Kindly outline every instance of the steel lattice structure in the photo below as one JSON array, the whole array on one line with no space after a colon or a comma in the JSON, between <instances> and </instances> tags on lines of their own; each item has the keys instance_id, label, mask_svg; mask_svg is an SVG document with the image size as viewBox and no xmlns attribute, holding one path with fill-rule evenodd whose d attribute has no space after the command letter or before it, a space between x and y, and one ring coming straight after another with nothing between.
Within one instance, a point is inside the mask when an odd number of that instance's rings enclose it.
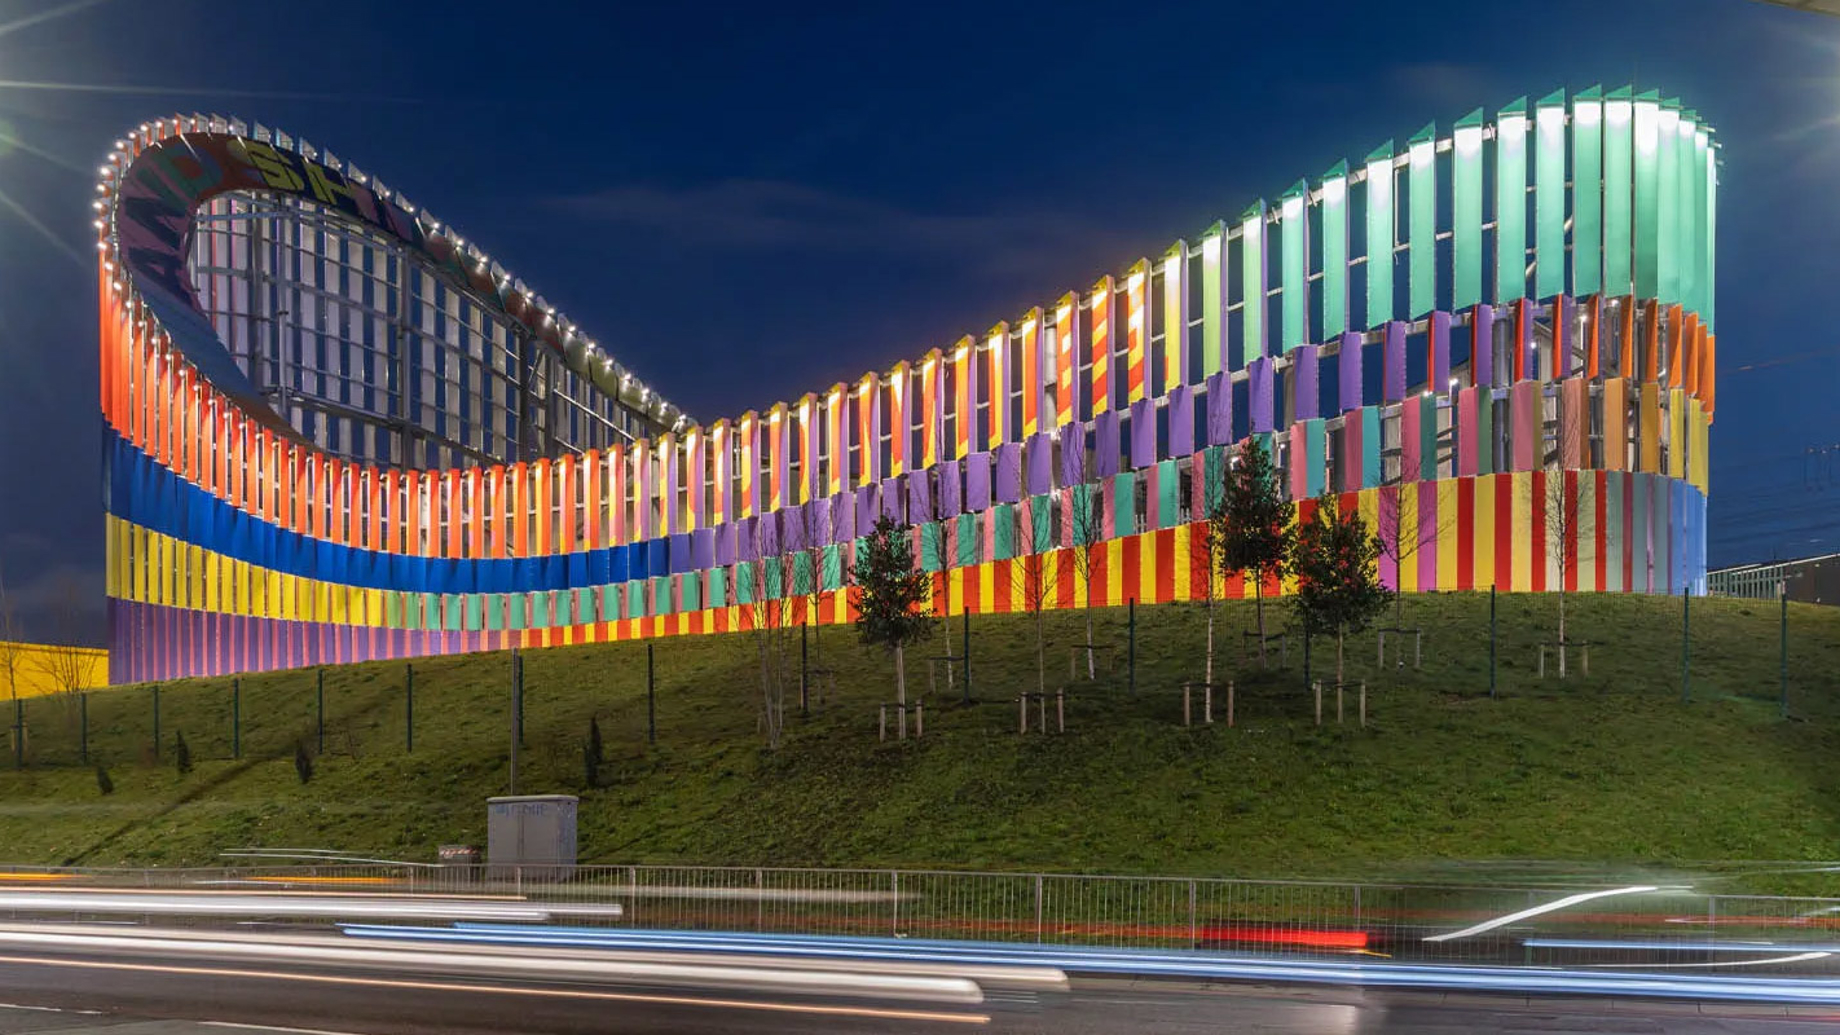
<instances>
[{"instance_id":1,"label":"steel lattice structure","mask_svg":"<svg viewBox=\"0 0 1840 1035\"><path fill-rule=\"evenodd\" d=\"M941 611L1004 612L1039 594L1055 608L1245 595L1250 587L1208 571L1196 526L1237 442L1255 435L1271 448L1302 511L1327 492L1365 513L1390 544L1381 575L1396 588L1677 592L1702 588L1708 433L1714 407L1717 145L1697 114L1655 94L1593 89L1471 114L1327 171L1091 286L918 358L731 420L693 424L461 236L361 171L286 135L208 115L148 122L116 145L97 188L103 412L107 426L111 677L120 682L375 658L747 629L762 621L848 621L843 575L858 536L884 512L910 520Z\"/></svg>"}]
</instances>

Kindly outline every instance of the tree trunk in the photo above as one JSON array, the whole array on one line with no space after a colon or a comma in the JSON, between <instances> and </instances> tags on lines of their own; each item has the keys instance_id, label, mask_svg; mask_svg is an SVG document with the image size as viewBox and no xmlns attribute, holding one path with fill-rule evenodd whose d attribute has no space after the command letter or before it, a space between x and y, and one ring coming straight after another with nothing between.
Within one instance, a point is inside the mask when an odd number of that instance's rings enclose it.
<instances>
[{"instance_id":1,"label":"tree trunk","mask_svg":"<svg viewBox=\"0 0 1840 1035\"><path fill-rule=\"evenodd\" d=\"M1258 646L1258 658L1261 669L1266 666L1265 622L1263 608L1263 581L1262 572L1255 571L1253 574L1255 579L1255 606Z\"/></svg>"},{"instance_id":2,"label":"tree trunk","mask_svg":"<svg viewBox=\"0 0 1840 1035\"><path fill-rule=\"evenodd\" d=\"M1089 589L1088 601L1085 613L1085 632L1089 673L1089 681L1096 679L1096 665L1094 655L1094 632Z\"/></svg>"},{"instance_id":3,"label":"tree trunk","mask_svg":"<svg viewBox=\"0 0 1840 1035\"><path fill-rule=\"evenodd\" d=\"M1558 627L1559 649L1559 674L1562 679L1566 676L1566 644L1565 621L1565 606L1566 596L1562 581L1559 596L1559 618Z\"/></svg>"},{"instance_id":4,"label":"tree trunk","mask_svg":"<svg viewBox=\"0 0 1840 1035\"><path fill-rule=\"evenodd\" d=\"M896 678L897 690L897 703L904 707L906 703L904 657L904 645L897 645L895 649Z\"/></svg>"},{"instance_id":5,"label":"tree trunk","mask_svg":"<svg viewBox=\"0 0 1840 1035\"><path fill-rule=\"evenodd\" d=\"M1207 601L1207 617L1206 656L1204 682L1210 686L1213 682L1214 648L1214 628L1215 610L1214 601L1211 596Z\"/></svg>"},{"instance_id":6,"label":"tree trunk","mask_svg":"<svg viewBox=\"0 0 1840 1035\"><path fill-rule=\"evenodd\" d=\"M1336 679L1338 687L1344 685L1344 650L1345 626L1337 626L1337 660Z\"/></svg>"},{"instance_id":7,"label":"tree trunk","mask_svg":"<svg viewBox=\"0 0 1840 1035\"><path fill-rule=\"evenodd\" d=\"M1038 605L1035 610L1037 643L1038 683L1038 692L1045 694L1045 643L1044 612L1042 607Z\"/></svg>"},{"instance_id":8,"label":"tree trunk","mask_svg":"<svg viewBox=\"0 0 1840 1035\"><path fill-rule=\"evenodd\" d=\"M944 541L943 526L940 530L940 546L941 616L944 631L947 684L948 692L954 685L954 670L952 642L952 623L950 619L950 580Z\"/></svg>"}]
</instances>

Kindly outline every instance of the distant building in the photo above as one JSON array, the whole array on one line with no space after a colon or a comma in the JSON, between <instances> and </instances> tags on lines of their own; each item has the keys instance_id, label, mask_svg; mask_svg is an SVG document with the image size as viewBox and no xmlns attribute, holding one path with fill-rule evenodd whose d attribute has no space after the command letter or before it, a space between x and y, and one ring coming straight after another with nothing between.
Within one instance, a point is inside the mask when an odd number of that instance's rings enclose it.
<instances>
[{"instance_id":1,"label":"distant building","mask_svg":"<svg viewBox=\"0 0 1840 1035\"><path fill-rule=\"evenodd\" d=\"M1775 599L1784 594L1792 601L1840 606L1840 553L1787 561L1737 566L1709 572L1707 576L1708 592L1713 595L1752 599Z\"/></svg>"}]
</instances>

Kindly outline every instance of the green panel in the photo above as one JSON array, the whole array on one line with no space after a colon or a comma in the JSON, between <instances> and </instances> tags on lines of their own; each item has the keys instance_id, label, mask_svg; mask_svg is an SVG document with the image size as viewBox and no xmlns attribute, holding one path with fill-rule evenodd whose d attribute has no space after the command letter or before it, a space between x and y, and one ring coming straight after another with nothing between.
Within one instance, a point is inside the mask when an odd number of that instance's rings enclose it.
<instances>
[{"instance_id":1,"label":"green panel","mask_svg":"<svg viewBox=\"0 0 1840 1035\"><path fill-rule=\"evenodd\" d=\"M1498 113L1496 145L1496 236L1497 256L1496 299L1505 302L1523 297L1526 291L1525 271L1526 259L1526 188L1527 184L1526 137L1527 122L1524 99L1517 99Z\"/></svg>"},{"instance_id":2,"label":"green panel","mask_svg":"<svg viewBox=\"0 0 1840 1035\"><path fill-rule=\"evenodd\" d=\"M1369 156L1366 168L1366 306L1365 311L1367 328L1378 327L1394 318L1393 249L1395 243L1392 150L1390 141Z\"/></svg>"},{"instance_id":3,"label":"green panel","mask_svg":"<svg viewBox=\"0 0 1840 1035\"><path fill-rule=\"evenodd\" d=\"M1408 143L1408 162L1409 318L1418 319L1436 307L1436 233L1437 219L1435 123L1427 126Z\"/></svg>"},{"instance_id":4,"label":"green panel","mask_svg":"<svg viewBox=\"0 0 1840 1035\"><path fill-rule=\"evenodd\" d=\"M1223 315L1223 278L1225 227L1217 222L1201 240L1202 268L1202 351L1200 367L1203 377L1219 372L1221 367L1224 324Z\"/></svg>"},{"instance_id":5,"label":"green panel","mask_svg":"<svg viewBox=\"0 0 1840 1035\"><path fill-rule=\"evenodd\" d=\"M1159 528L1172 528L1179 524L1180 490L1180 479L1176 460L1164 460L1157 465L1158 475L1157 481L1158 497Z\"/></svg>"},{"instance_id":6,"label":"green panel","mask_svg":"<svg viewBox=\"0 0 1840 1035\"><path fill-rule=\"evenodd\" d=\"M611 622L619 619L619 586L610 584L597 587L596 591L598 611L598 620L604 622Z\"/></svg>"},{"instance_id":7,"label":"green panel","mask_svg":"<svg viewBox=\"0 0 1840 1035\"><path fill-rule=\"evenodd\" d=\"M1114 539L1136 533L1136 498L1137 472L1123 472L1110 479L1110 503L1112 511L1112 526Z\"/></svg>"},{"instance_id":8,"label":"green panel","mask_svg":"<svg viewBox=\"0 0 1840 1035\"><path fill-rule=\"evenodd\" d=\"M754 594L754 567L759 562L740 562L735 567L735 596L737 604L745 606L755 603Z\"/></svg>"},{"instance_id":9,"label":"green panel","mask_svg":"<svg viewBox=\"0 0 1840 1035\"><path fill-rule=\"evenodd\" d=\"M1044 494L1032 497L1030 510L1032 527L1031 531L1032 553L1043 553L1055 548L1054 508L1052 496Z\"/></svg>"},{"instance_id":10,"label":"green panel","mask_svg":"<svg viewBox=\"0 0 1840 1035\"><path fill-rule=\"evenodd\" d=\"M687 612L699 611L703 608L701 572L692 572L683 575L683 610ZM808 567L811 559L805 555L800 555L805 557Z\"/></svg>"},{"instance_id":11,"label":"green panel","mask_svg":"<svg viewBox=\"0 0 1840 1035\"><path fill-rule=\"evenodd\" d=\"M1602 159L1602 102L1595 87L1576 96L1573 106L1573 222L1572 239L1573 293L1581 297L1598 292L1602 286L1602 232L1603 228Z\"/></svg>"},{"instance_id":12,"label":"green panel","mask_svg":"<svg viewBox=\"0 0 1840 1035\"><path fill-rule=\"evenodd\" d=\"M820 573L817 563L819 559L806 550L794 555L794 584L799 594L804 595L814 592L818 587L818 577ZM694 610L686 598L685 610Z\"/></svg>"},{"instance_id":13,"label":"green panel","mask_svg":"<svg viewBox=\"0 0 1840 1035\"><path fill-rule=\"evenodd\" d=\"M384 597L384 620L386 628L397 629L403 628L403 611L401 595L393 592L385 592Z\"/></svg>"},{"instance_id":14,"label":"green panel","mask_svg":"<svg viewBox=\"0 0 1840 1035\"><path fill-rule=\"evenodd\" d=\"M1457 122L1453 139L1453 267L1452 304L1455 309L1469 308L1483 300L1483 133L1481 108Z\"/></svg>"},{"instance_id":15,"label":"green panel","mask_svg":"<svg viewBox=\"0 0 1840 1035\"><path fill-rule=\"evenodd\" d=\"M834 591L844 588L842 549L838 544L831 544L823 548L822 567L822 588L826 591Z\"/></svg>"},{"instance_id":16,"label":"green panel","mask_svg":"<svg viewBox=\"0 0 1840 1035\"><path fill-rule=\"evenodd\" d=\"M1636 100L1634 107L1634 176L1635 186L1634 241L1635 293L1640 298L1656 297L1659 288L1658 263L1659 232L1658 219L1658 191L1660 175L1659 136L1660 104L1650 91Z\"/></svg>"},{"instance_id":17,"label":"green panel","mask_svg":"<svg viewBox=\"0 0 1840 1035\"><path fill-rule=\"evenodd\" d=\"M504 618L505 609L504 602L505 598L503 594L490 594L485 597L484 608L484 628L489 631L501 631L506 625Z\"/></svg>"},{"instance_id":18,"label":"green panel","mask_svg":"<svg viewBox=\"0 0 1840 1035\"><path fill-rule=\"evenodd\" d=\"M1707 180L1705 214L1707 240L1704 250L1706 265L1703 312L1709 330L1715 327L1716 297L1716 237L1717 219L1716 190L1717 184L1716 167L1716 152L1709 151L1706 172Z\"/></svg>"},{"instance_id":19,"label":"green panel","mask_svg":"<svg viewBox=\"0 0 1840 1035\"><path fill-rule=\"evenodd\" d=\"M1565 157L1566 145L1564 92L1558 91L1539 101L1535 111L1535 298L1546 299L1565 293Z\"/></svg>"},{"instance_id":20,"label":"green panel","mask_svg":"<svg viewBox=\"0 0 1840 1035\"><path fill-rule=\"evenodd\" d=\"M921 547L921 564L924 571L935 572L942 570L943 552L940 540L944 530L939 522L928 522L920 525Z\"/></svg>"},{"instance_id":21,"label":"green panel","mask_svg":"<svg viewBox=\"0 0 1840 1035\"><path fill-rule=\"evenodd\" d=\"M436 595L432 593L425 593L420 595L417 628L428 629L435 629L439 627L439 614Z\"/></svg>"},{"instance_id":22,"label":"green panel","mask_svg":"<svg viewBox=\"0 0 1840 1035\"><path fill-rule=\"evenodd\" d=\"M1708 134L1701 128L1695 135L1692 175L1694 184L1695 238L1693 245L1696 289L1692 307L1709 322L1711 295L1710 215L1709 206L1710 189L1709 174L1711 153Z\"/></svg>"},{"instance_id":23,"label":"green panel","mask_svg":"<svg viewBox=\"0 0 1840 1035\"><path fill-rule=\"evenodd\" d=\"M1694 176L1700 167L1695 164L1696 155L1694 145L1697 117L1691 113L1683 113L1679 125L1675 165L1677 182L1675 194L1676 231L1674 239L1678 253L1673 263L1677 280L1677 298L1692 311L1696 311L1698 293L1696 251L1698 238L1696 226L1700 210Z\"/></svg>"},{"instance_id":24,"label":"green panel","mask_svg":"<svg viewBox=\"0 0 1840 1035\"><path fill-rule=\"evenodd\" d=\"M1015 507L1007 504L1000 504L992 508L990 519L993 523L993 553L992 560L1006 560L1017 556L1017 541Z\"/></svg>"},{"instance_id":25,"label":"green panel","mask_svg":"<svg viewBox=\"0 0 1840 1035\"><path fill-rule=\"evenodd\" d=\"M478 631L483 627L482 614L482 596L478 594L467 594L462 597L462 603L464 628L467 632Z\"/></svg>"},{"instance_id":26,"label":"green panel","mask_svg":"<svg viewBox=\"0 0 1840 1035\"><path fill-rule=\"evenodd\" d=\"M956 523L956 549L953 563L955 567L968 567L979 562L982 548L981 530L977 522L979 515L971 514L962 514L953 519Z\"/></svg>"},{"instance_id":27,"label":"green panel","mask_svg":"<svg viewBox=\"0 0 1840 1035\"><path fill-rule=\"evenodd\" d=\"M1241 309L1243 362L1247 363L1266 354L1266 319L1265 277L1267 258L1265 244L1265 203L1261 200L1244 214L1240 237L1242 282L1242 305Z\"/></svg>"},{"instance_id":28,"label":"green panel","mask_svg":"<svg viewBox=\"0 0 1840 1035\"><path fill-rule=\"evenodd\" d=\"M1225 491L1225 477L1229 464L1227 447L1222 446L1213 446L1204 451L1205 476L1203 501L1206 509L1204 517L1214 511L1223 502Z\"/></svg>"},{"instance_id":29,"label":"green panel","mask_svg":"<svg viewBox=\"0 0 1840 1035\"><path fill-rule=\"evenodd\" d=\"M1071 542L1075 545L1086 545L1102 538L1092 521L1073 521L1070 515L1063 515L1063 520L1070 522L1072 531ZM1075 514L1090 513L1093 506L1094 486L1089 483L1071 487L1069 495Z\"/></svg>"},{"instance_id":30,"label":"green panel","mask_svg":"<svg viewBox=\"0 0 1840 1035\"><path fill-rule=\"evenodd\" d=\"M1665 103L1657 115L1656 239L1657 294L1664 303L1679 301L1681 284L1680 271L1681 243L1680 152L1678 140L1679 114L1677 106Z\"/></svg>"},{"instance_id":31,"label":"green panel","mask_svg":"<svg viewBox=\"0 0 1840 1035\"><path fill-rule=\"evenodd\" d=\"M591 588L582 588L575 590L575 624L582 625L591 624L597 621L596 594Z\"/></svg>"},{"instance_id":32,"label":"green panel","mask_svg":"<svg viewBox=\"0 0 1840 1035\"><path fill-rule=\"evenodd\" d=\"M1433 481L1439 477L1438 458L1438 395L1422 394L1418 398L1421 407L1419 452L1420 466L1417 478L1422 481Z\"/></svg>"},{"instance_id":33,"label":"green panel","mask_svg":"<svg viewBox=\"0 0 1840 1035\"><path fill-rule=\"evenodd\" d=\"M1381 426L1379 406L1365 406L1360 410L1362 431L1362 488L1373 488L1379 486L1382 480L1381 451Z\"/></svg>"},{"instance_id":34,"label":"green panel","mask_svg":"<svg viewBox=\"0 0 1840 1035\"><path fill-rule=\"evenodd\" d=\"M766 600L776 600L781 598L784 584L783 577L784 557L764 557L760 563L764 576L764 596ZM661 599L663 594L654 592L654 606L657 613L668 613L668 604Z\"/></svg>"},{"instance_id":35,"label":"green panel","mask_svg":"<svg viewBox=\"0 0 1840 1035\"><path fill-rule=\"evenodd\" d=\"M1309 341L1308 315L1307 184L1300 182L1282 198L1280 211L1282 315L1281 348L1286 352Z\"/></svg>"},{"instance_id":36,"label":"green panel","mask_svg":"<svg viewBox=\"0 0 1840 1035\"><path fill-rule=\"evenodd\" d=\"M728 606L730 602L727 583L728 577L728 569L721 567L715 567L708 570L708 595L704 605L711 608L720 608Z\"/></svg>"},{"instance_id":37,"label":"green panel","mask_svg":"<svg viewBox=\"0 0 1840 1035\"><path fill-rule=\"evenodd\" d=\"M1604 110L1604 292L1614 295L1628 295L1633 289L1633 224L1632 201L1633 179L1633 110L1629 89L1623 88L1609 93Z\"/></svg>"},{"instance_id":38,"label":"green panel","mask_svg":"<svg viewBox=\"0 0 1840 1035\"><path fill-rule=\"evenodd\" d=\"M1348 329L1347 292L1348 236L1347 167L1345 162L1340 162L1325 175L1320 208L1322 225L1322 337L1328 341Z\"/></svg>"},{"instance_id":39,"label":"green panel","mask_svg":"<svg viewBox=\"0 0 1840 1035\"><path fill-rule=\"evenodd\" d=\"M529 628L529 605L528 601L529 593L520 593L509 594L509 628L514 631Z\"/></svg>"},{"instance_id":40,"label":"green panel","mask_svg":"<svg viewBox=\"0 0 1840 1035\"><path fill-rule=\"evenodd\" d=\"M633 619L643 617L644 613L644 586L642 582L636 581L631 581L625 584L623 615L625 619Z\"/></svg>"}]
</instances>

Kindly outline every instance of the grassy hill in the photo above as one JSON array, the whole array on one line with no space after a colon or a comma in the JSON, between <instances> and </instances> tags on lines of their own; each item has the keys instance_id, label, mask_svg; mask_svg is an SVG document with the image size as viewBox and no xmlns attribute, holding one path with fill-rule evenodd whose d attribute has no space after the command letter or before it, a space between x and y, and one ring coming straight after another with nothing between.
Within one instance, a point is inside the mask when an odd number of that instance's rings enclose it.
<instances>
[{"instance_id":1,"label":"grassy hill","mask_svg":"<svg viewBox=\"0 0 1840 1035\"><path fill-rule=\"evenodd\" d=\"M1321 876L1414 870L1440 859L1559 859L1621 862L1722 859L1835 859L1840 848L1840 609L1792 607L1789 670L1794 719L1779 718L1777 606L1736 601L1693 601L1691 703L1682 703L1680 599L1572 597L1569 629L1594 640L1589 677L1536 679L1536 644L1554 628L1553 597L1500 597L1499 699L1490 700L1488 597L1464 594L1412 599L1405 619L1426 629L1424 668L1377 666L1371 632L1348 642L1349 679L1368 681L1369 726L1358 728L1351 695L1345 724L1315 726L1295 644L1288 669L1241 663L1238 653L1250 606L1222 606L1220 672L1237 683L1236 726L1182 728L1178 683L1200 675L1204 612L1191 604L1138 611L1136 696L1127 692L1125 611L1099 612L1099 641L1120 646L1117 672L1069 684L1066 735L1018 735L1015 693L1035 685L1035 626L1029 617L973 617L973 706L944 691L928 697L924 740L878 743L875 704L893 696L890 660L857 646L849 629L826 629L816 649L838 684L801 719L794 696L783 746L769 752L759 731L756 641L740 635L656 643L656 744L646 742L645 644L591 645L525 654L526 726L519 791L580 793L583 861L979 867L1252 876ZM27 701L27 768L0 770L0 862L212 864L222 849L256 846L329 848L424 860L443 842L484 842L484 797L507 792L510 656L497 654L416 661L414 753L405 752L404 664L377 663L324 670L327 735L310 785L295 776L295 744L317 749L315 673L299 671L243 678L240 701L243 759L233 762L230 679L186 680L159 687L161 757L152 752L153 687L89 695L89 753L106 765L115 793L100 795L94 769L79 765L76 700ZM1047 616L1049 688L1069 683L1067 645L1081 640L1080 615ZM599 787L586 788L581 746L595 717L606 742ZM196 763L184 776L173 762L179 732ZM1315 645L1318 677L1332 672L1333 645ZM910 687L927 685L925 663L910 662Z\"/></svg>"}]
</instances>

